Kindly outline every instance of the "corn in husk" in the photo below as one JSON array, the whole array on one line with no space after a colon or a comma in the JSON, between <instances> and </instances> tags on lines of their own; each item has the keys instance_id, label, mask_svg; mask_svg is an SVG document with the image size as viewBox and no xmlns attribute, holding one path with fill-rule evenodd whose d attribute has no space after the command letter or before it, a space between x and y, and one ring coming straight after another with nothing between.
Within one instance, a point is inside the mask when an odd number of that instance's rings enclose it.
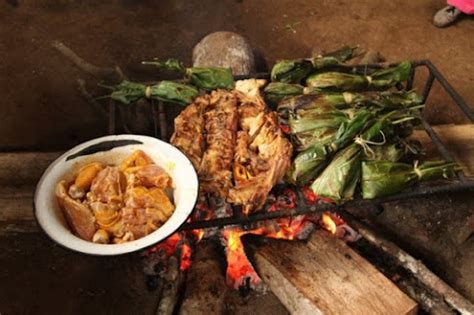
<instances>
[{"instance_id":1,"label":"corn in husk","mask_svg":"<svg viewBox=\"0 0 474 315\"><path fill-rule=\"evenodd\" d=\"M283 60L275 64L271 72L271 80L286 83L299 83L304 79L312 72L319 70L336 66L355 56L355 49L358 47L352 47L347 46L335 51L309 59Z\"/></svg>"},{"instance_id":2,"label":"corn in husk","mask_svg":"<svg viewBox=\"0 0 474 315\"><path fill-rule=\"evenodd\" d=\"M461 168L455 163L449 163L442 161L427 161L418 166L410 164L387 161L364 161L362 164L362 174L361 181L362 195L364 199L371 199L391 195L399 192L407 188L420 181L433 180L451 177Z\"/></svg>"},{"instance_id":3,"label":"corn in husk","mask_svg":"<svg viewBox=\"0 0 474 315\"><path fill-rule=\"evenodd\" d=\"M308 77L306 80L307 85L321 90L338 91L358 91L372 89L378 90L385 89L395 86L397 84L407 80L411 69L411 63L408 61L404 61L394 67L391 67L387 69L379 70L369 75L361 75L336 72L327 72L314 74Z\"/></svg>"},{"instance_id":4,"label":"corn in husk","mask_svg":"<svg viewBox=\"0 0 474 315\"><path fill-rule=\"evenodd\" d=\"M303 86L296 84L291 84L279 82L270 82L264 89L265 101L270 104L274 105L279 103L282 99L290 96L299 95L303 94L304 88Z\"/></svg>"},{"instance_id":5,"label":"corn in husk","mask_svg":"<svg viewBox=\"0 0 474 315\"><path fill-rule=\"evenodd\" d=\"M345 146L352 141L355 136L364 130L369 122L373 119L373 115L367 111L360 111L353 117L346 122L341 123L339 127L335 133L331 133L325 140L320 142L318 141L299 153L294 160L288 176L292 183L303 184L316 177L330 160L334 153Z\"/></svg>"},{"instance_id":6,"label":"corn in husk","mask_svg":"<svg viewBox=\"0 0 474 315\"><path fill-rule=\"evenodd\" d=\"M183 75L194 85L201 89L207 90L222 89L232 90L234 86L234 79L230 68L210 67L199 67L185 68L178 60L172 59L164 61L157 60L153 61L143 61L142 64L155 66L159 68L165 69L179 73Z\"/></svg>"},{"instance_id":7,"label":"corn in husk","mask_svg":"<svg viewBox=\"0 0 474 315\"><path fill-rule=\"evenodd\" d=\"M154 85L148 85L127 81L126 80L113 87L106 87L111 89L112 93L108 97L114 100L122 103L126 105L133 105L139 100L144 98L180 104L181 105L186 105L191 103L198 94L198 91L195 87L170 81L162 81Z\"/></svg>"},{"instance_id":8,"label":"corn in husk","mask_svg":"<svg viewBox=\"0 0 474 315\"><path fill-rule=\"evenodd\" d=\"M271 80L286 83L299 83L309 75L313 70L313 66L311 61L306 59L300 59L298 60L285 60L281 61L274 65L271 72Z\"/></svg>"}]
</instances>

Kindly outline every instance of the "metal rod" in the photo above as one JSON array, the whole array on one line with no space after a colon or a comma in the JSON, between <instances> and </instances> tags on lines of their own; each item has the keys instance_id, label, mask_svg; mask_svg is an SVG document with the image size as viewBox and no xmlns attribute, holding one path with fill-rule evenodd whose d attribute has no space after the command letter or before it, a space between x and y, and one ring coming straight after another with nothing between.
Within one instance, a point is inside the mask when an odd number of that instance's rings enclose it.
<instances>
[{"instance_id":1,"label":"metal rod","mask_svg":"<svg viewBox=\"0 0 474 315\"><path fill-rule=\"evenodd\" d=\"M422 61L426 64L429 69L431 74L434 75L446 92L451 96L454 101L461 109L464 113L470 120L472 122L474 122L474 113L472 109L466 104L464 100L456 91L445 78L435 66L428 60Z\"/></svg>"},{"instance_id":2,"label":"metal rod","mask_svg":"<svg viewBox=\"0 0 474 315\"><path fill-rule=\"evenodd\" d=\"M432 87L435 77L431 71L430 71L428 75L428 76L427 80L423 89L422 96L422 103L426 103L428 97Z\"/></svg>"},{"instance_id":3,"label":"metal rod","mask_svg":"<svg viewBox=\"0 0 474 315\"><path fill-rule=\"evenodd\" d=\"M449 192L453 192L470 190L474 190L474 181L469 181L465 183L446 184L432 187L418 187L410 191L391 196L378 198L370 200L358 198L347 202L343 205L339 205L327 203L323 204L307 205L304 199L299 198L297 208L270 212L264 210L247 216L235 216L208 220L198 221L183 224L179 230L202 229L229 225L246 224L258 221L289 217L306 214L317 214L326 211L337 211L345 206L360 207L371 207L375 205L393 201L402 200L410 198L417 198L429 195Z\"/></svg>"},{"instance_id":4,"label":"metal rod","mask_svg":"<svg viewBox=\"0 0 474 315\"><path fill-rule=\"evenodd\" d=\"M449 151L446 147L430 124L424 119L422 117L421 121L423 126L431 139L444 159L448 162L455 162L454 158L452 156ZM465 182L466 178L463 172L459 171L457 175L461 182Z\"/></svg>"}]
</instances>

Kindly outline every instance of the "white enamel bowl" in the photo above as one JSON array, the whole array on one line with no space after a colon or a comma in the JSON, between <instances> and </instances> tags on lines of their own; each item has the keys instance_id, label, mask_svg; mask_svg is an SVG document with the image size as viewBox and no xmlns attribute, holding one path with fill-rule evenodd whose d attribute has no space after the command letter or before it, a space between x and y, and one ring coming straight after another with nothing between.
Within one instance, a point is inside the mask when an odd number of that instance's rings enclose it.
<instances>
[{"instance_id":1,"label":"white enamel bowl","mask_svg":"<svg viewBox=\"0 0 474 315\"><path fill-rule=\"evenodd\" d=\"M175 232L187 219L194 208L198 193L198 180L197 175L189 159L180 151L172 145L152 137L133 135L113 135L99 138L80 144L62 155L50 165L44 173L37 186L34 198L34 209L36 218L40 226L53 241L69 249L79 252L94 255L119 255L139 250L160 242ZM173 180L175 211L166 223L157 230L146 236L137 240L121 244L97 244L83 240L72 233L67 224L55 196L55 186L61 179L72 180L76 171L87 163L96 162L117 165L137 149L141 149L152 158L155 163L162 167L169 173Z\"/></svg>"}]
</instances>

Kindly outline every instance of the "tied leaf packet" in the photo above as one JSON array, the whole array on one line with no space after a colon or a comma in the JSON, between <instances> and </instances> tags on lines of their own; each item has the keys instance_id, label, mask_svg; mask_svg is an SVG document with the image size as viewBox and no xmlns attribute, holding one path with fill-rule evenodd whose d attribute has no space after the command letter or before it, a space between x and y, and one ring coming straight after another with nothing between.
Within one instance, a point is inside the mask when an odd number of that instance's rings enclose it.
<instances>
[{"instance_id":1,"label":"tied leaf packet","mask_svg":"<svg viewBox=\"0 0 474 315\"><path fill-rule=\"evenodd\" d=\"M124 80L119 84L115 86L101 86L108 88L112 91L110 95L105 96L126 105L133 105L141 99L150 99L184 105L190 104L199 92L195 87L171 81L162 81L153 85L147 85Z\"/></svg>"},{"instance_id":2,"label":"tied leaf packet","mask_svg":"<svg viewBox=\"0 0 474 315\"><path fill-rule=\"evenodd\" d=\"M408 61L403 61L396 66L376 71L369 75L350 74L339 72L327 72L314 74L305 79L308 86L322 90L335 91L359 91L371 89L373 90L390 88L408 79L411 69L411 63Z\"/></svg>"},{"instance_id":3,"label":"tied leaf packet","mask_svg":"<svg viewBox=\"0 0 474 315\"><path fill-rule=\"evenodd\" d=\"M448 178L454 176L455 172L461 169L456 163L450 163L443 161L427 161L418 166L417 164L413 165L411 164L387 161L364 161L362 164L362 174L361 181L362 195L364 199L372 199L391 195L399 192L407 188L420 181L433 180L444 178Z\"/></svg>"},{"instance_id":4,"label":"tied leaf packet","mask_svg":"<svg viewBox=\"0 0 474 315\"><path fill-rule=\"evenodd\" d=\"M187 68L182 65L182 63L175 59L169 59L165 61L156 60L152 61L143 61L142 64L155 66L159 68L169 70L181 74L194 85L201 89L208 90L223 89L230 90L234 88L234 80L232 72L230 68L210 67L195 67Z\"/></svg>"},{"instance_id":5,"label":"tied leaf packet","mask_svg":"<svg viewBox=\"0 0 474 315\"><path fill-rule=\"evenodd\" d=\"M271 73L271 81L287 83L299 83L314 71L332 67L343 64L347 60L355 56L356 47L346 46L333 52L307 59L283 60L276 63L273 67Z\"/></svg>"}]
</instances>

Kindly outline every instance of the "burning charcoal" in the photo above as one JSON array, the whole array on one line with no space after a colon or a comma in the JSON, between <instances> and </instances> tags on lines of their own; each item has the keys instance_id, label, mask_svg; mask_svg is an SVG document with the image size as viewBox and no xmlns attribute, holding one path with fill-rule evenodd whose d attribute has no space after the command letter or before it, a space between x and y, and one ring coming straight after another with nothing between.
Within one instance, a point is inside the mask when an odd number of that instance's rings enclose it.
<instances>
[{"instance_id":1,"label":"burning charcoal","mask_svg":"<svg viewBox=\"0 0 474 315\"><path fill-rule=\"evenodd\" d=\"M248 288L251 288L257 290L262 290L264 287L263 282L254 269L247 257L244 248L241 238L247 232L236 228L228 228L223 231L223 235L222 242L225 247L227 260L226 281L227 285L237 290Z\"/></svg>"},{"instance_id":2,"label":"burning charcoal","mask_svg":"<svg viewBox=\"0 0 474 315\"><path fill-rule=\"evenodd\" d=\"M319 219L320 226L327 230L337 237L347 242L354 242L360 239L362 237L358 233L347 224L341 217L336 214L330 212L326 212L321 215L320 221Z\"/></svg>"}]
</instances>

